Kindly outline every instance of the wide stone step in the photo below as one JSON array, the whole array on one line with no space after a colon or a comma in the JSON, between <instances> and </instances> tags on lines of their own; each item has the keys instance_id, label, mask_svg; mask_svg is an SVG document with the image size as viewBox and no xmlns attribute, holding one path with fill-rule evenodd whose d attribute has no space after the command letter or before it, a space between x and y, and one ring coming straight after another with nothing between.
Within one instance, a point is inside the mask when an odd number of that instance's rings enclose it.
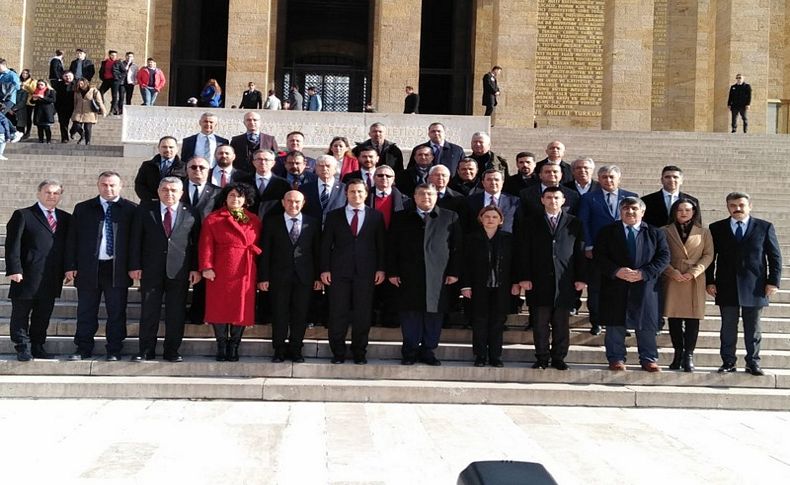
<instances>
[{"instance_id":1,"label":"wide stone step","mask_svg":"<svg viewBox=\"0 0 790 485\"><path fill-rule=\"evenodd\" d=\"M428 403L544 405L566 405L620 407L645 407L786 410L790 405L790 389L717 388L690 388L670 386L546 384L409 381L379 380L368 381L340 379L154 377L84 376L0 376L0 397L8 398L205 399L285 401Z\"/></svg>"}]
</instances>

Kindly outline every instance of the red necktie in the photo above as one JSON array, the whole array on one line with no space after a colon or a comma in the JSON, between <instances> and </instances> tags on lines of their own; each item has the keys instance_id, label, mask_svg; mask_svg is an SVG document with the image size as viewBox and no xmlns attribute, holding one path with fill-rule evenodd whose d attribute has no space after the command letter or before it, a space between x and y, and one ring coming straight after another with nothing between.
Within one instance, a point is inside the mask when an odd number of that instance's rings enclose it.
<instances>
[{"instance_id":1,"label":"red necktie","mask_svg":"<svg viewBox=\"0 0 790 485\"><path fill-rule=\"evenodd\" d=\"M54 210L47 210L47 220L52 233L55 233L57 228L57 222L53 214Z\"/></svg>"},{"instance_id":2,"label":"red necktie","mask_svg":"<svg viewBox=\"0 0 790 485\"><path fill-rule=\"evenodd\" d=\"M366 172L366 183L369 189L373 186L372 181L370 176L370 172Z\"/></svg>"},{"instance_id":3,"label":"red necktie","mask_svg":"<svg viewBox=\"0 0 790 485\"><path fill-rule=\"evenodd\" d=\"M220 186L224 188L227 184L227 178L225 170L221 170L221 173Z\"/></svg>"},{"instance_id":4,"label":"red necktie","mask_svg":"<svg viewBox=\"0 0 790 485\"><path fill-rule=\"evenodd\" d=\"M172 209L168 207L165 212L163 223L164 231L167 238L170 238L172 231Z\"/></svg>"},{"instance_id":5,"label":"red necktie","mask_svg":"<svg viewBox=\"0 0 790 485\"><path fill-rule=\"evenodd\" d=\"M352 218L351 220L350 227L353 235L355 238L358 234L358 222L359 224L358 215L359 209L353 209L354 213Z\"/></svg>"}]
</instances>

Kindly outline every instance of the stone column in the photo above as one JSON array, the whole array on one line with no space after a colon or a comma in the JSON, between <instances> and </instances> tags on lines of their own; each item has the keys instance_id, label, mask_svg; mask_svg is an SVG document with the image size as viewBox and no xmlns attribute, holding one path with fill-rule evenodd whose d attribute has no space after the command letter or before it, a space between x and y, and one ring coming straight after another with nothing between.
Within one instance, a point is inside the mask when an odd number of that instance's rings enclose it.
<instances>
[{"instance_id":1,"label":"stone column","mask_svg":"<svg viewBox=\"0 0 790 485\"><path fill-rule=\"evenodd\" d=\"M374 34L372 60L372 105L380 112L402 113L405 94L404 89L406 85L419 86L419 61L422 0L375 0L372 30Z\"/></svg>"},{"instance_id":2,"label":"stone column","mask_svg":"<svg viewBox=\"0 0 790 485\"><path fill-rule=\"evenodd\" d=\"M489 71L496 62L493 58L493 37L494 33L493 18L493 11L495 0L479 0L475 2L475 21L473 37L474 41L473 85L472 114L478 116L482 116L486 110L481 103L483 89L482 86L482 78L485 73Z\"/></svg>"},{"instance_id":3,"label":"stone column","mask_svg":"<svg viewBox=\"0 0 790 485\"><path fill-rule=\"evenodd\" d=\"M18 0L0 0L0 11L3 17L3 26L0 30L0 43L3 47L3 52L0 56L6 59L8 67L14 69L18 72L26 66L22 66L23 52L24 47L23 43L25 28L24 22L25 18L25 10Z\"/></svg>"},{"instance_id":4,"label":"stone column","mask_svg":"<svg viewBox=\"0 0 790 485\"><path fill-rule=\"evenodd\" d=\"M276 29L276 21L272 16L272 0L229 0L227 68L226 81L223 91L227 107L237 103L250 81L256 82L256 87L265 95L273 75L274 66L270 62L272 31Z\"/></svg>"},{"instance_id":5,"label":"stone column","mask_svg":"<svg viewBox=\"0 0 790 485\"><path fill-rule=\"evenodd\" d=\"M173 0L154 0L152 14L149 19L147 48L144 56L136 55L136 62L141 68L145 66L147 57L153 57L156 61L158 66L165 74L167 81L166 85L157 97L157 105L168 105L169 91L171 76L171 54L173 31ZM137 95L140 91L135 89Z\"/></svg>"},{"instance_id":6,"label":"stone column","mask_svg":"<svg viewBox=\"0 0 790 485\"><path fill-rule=\"evenodd\" d=\"M605 0L605 17L603 59L602 129L619 130L649 131L651 126L652 56L654 1L650 0Z\"/></svg>"},{"instance_id":7,"label":"stone column","mask_svg":"<svg viewBox=\"0 0 790 485\"><path fill-rule=\"evenodd\" d=\"M486 66L486 72L495 64L503 67L503 72L497 80L500 87L500 94L492 122L500 126L515 127L533 127L535 108L536 55L538 30L537 21L538 0L495 0L493 7L492 65ZM483 72L476 74L481 84ZM481 104L480 95L476 103Z\"/></svg>"},{"instance_id":8,"label":"stone column","mask_svg":"<svg viewBox=\"0 0 790 485\"><path fill-rule=\"evenodd\" d=\"M730 112L727 106L729 88L734 82L735 74L742 73L752 89L752 103L748 114L749 122L749 131L753 133L765 133L769 63L770 28L771 22L770 2L763 0L719 0L716 5L715 67L714 116L714 131L726 132L730 130Z\"/></svg>"}]
</instances>

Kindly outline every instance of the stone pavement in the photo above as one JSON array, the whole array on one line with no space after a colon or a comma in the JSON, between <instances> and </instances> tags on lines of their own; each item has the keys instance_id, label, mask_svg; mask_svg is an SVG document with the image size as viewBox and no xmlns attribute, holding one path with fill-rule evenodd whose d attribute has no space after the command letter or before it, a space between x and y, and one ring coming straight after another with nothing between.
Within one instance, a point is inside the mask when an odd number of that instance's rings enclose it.
<instances>
[{"instance_id":1,"label":"stone pavement","mask_svg":"<svg viewBox=\"0 0 790 485\"><path fill-rule=\"evenodd\" d=\"M310 403L283 402L132 400L0 400L0 426L5 438L0 442L5 484L18 477L28 483L125 484L355 484L454 484L461 469L476 460L517 460L542 462L561 484L663 483L686 484L787 483L790 476L790 412L510 406Z\"/></svg>"}]
</instances>

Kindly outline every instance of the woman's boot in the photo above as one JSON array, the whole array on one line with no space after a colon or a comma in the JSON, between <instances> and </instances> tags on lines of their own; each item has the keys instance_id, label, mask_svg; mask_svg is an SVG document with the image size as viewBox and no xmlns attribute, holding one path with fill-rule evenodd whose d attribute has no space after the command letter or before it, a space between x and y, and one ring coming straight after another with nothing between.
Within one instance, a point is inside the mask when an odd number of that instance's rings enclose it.
<instances>
[{"instance_id":1,"label":"woman's boot","mask_svg":"<svg viewBox=\"0 0 790 485\"><path fill-rule=\"evenodd\" d=\"M238 325L230 325L230 338L227 351L227 360L233 362L239 361L239 348L241 341L242 335L244 330L244 326Z\"/></svg>"},{"instance_id":2,"label":"woman's boot","mask_svg":"<svg viewBox=\"0 0 790 485\"><path fill-rule=\"evenodd\" d=\"M669 369L674 370L680 370L683 359L683 354L682 350L678 349L675 349L674 357L670 365L669 364Z\"/></svg>"},{"instance_id":3,"label":"woman's boot","mask_svg":"<svg viewBox=\"0 0 790 485\"><path fill-rule=\"evenodd\" d=\"M685 352L683 356L683 360L682 364L684 372L694 372L695 368L693 360L693 353L689 352Z\"/></svg>"},{"instance_id":4,"label":"woman's boot","mask_svg":"<svg viewBox=\"0 0 790 485\"><path fill-rule=\"evenodd\" d=\"M223 361L227 360L228 337L227 338L228 329L228 325L224 324L214 324L213 327L217 345L216 361Z\"/></svg>"}]
</instances>

